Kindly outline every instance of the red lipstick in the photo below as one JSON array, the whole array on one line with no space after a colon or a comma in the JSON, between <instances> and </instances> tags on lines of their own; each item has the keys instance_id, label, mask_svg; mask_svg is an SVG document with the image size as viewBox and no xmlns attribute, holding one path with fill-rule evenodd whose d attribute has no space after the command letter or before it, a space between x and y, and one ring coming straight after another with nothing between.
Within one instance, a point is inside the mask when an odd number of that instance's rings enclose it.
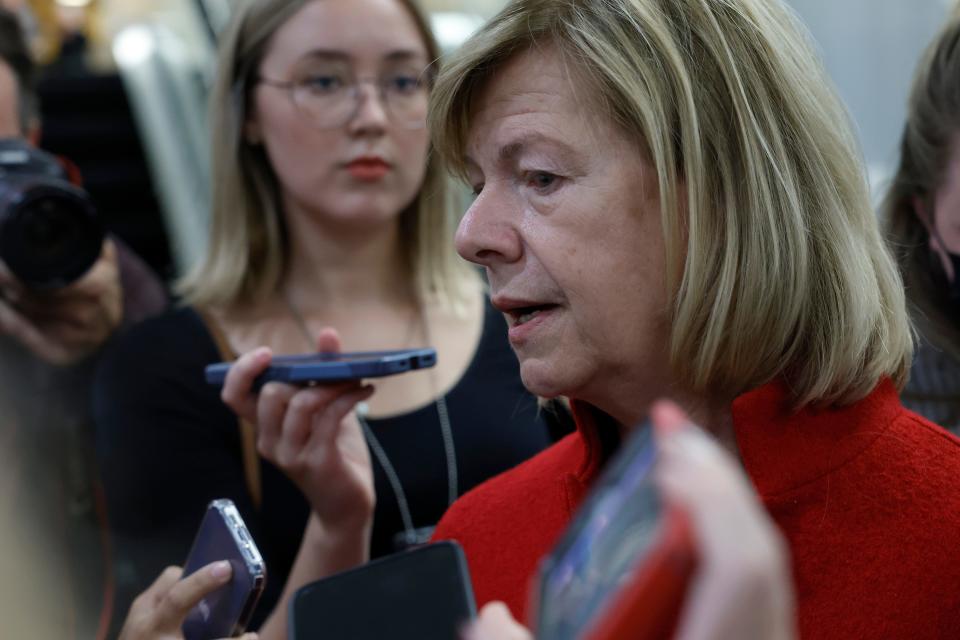
<instances>
[{"instance_id":1,"label":"red lipstick","mask_svg":"<svg viewBox=\"0 0 960 640\"><path fill-rule=\"evenodd\" d=\"M362 181L376 181L382 179L391 169L391 165L382 158L374 156L367 156L354 159L346 165L347 172L355 179Z\"/></svg>"}]
</instances>

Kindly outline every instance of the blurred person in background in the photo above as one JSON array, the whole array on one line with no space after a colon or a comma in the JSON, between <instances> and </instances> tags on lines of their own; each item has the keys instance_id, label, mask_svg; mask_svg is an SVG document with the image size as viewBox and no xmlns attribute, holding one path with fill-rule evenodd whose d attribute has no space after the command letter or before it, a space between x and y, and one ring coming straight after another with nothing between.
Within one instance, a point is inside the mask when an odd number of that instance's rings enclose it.
<instances>
[{"instance_id":1,"label":"blurred person in background","mask_svg":"<svg viewBox=\"0 0 960 640\"><path fill-rule=\"evenodd\" d=\"M881 216L887 227L889 241L899 263L905 285L912 318L919 335L919 340L908 383L902 394L904 405L960 434L960 141L960 15L955 14L929 46L918 67L908 105L908 116L902 136L900 161L881 207Z\"/></svg>"},{"instance_id":2,"label":"blurred person in background","mask_svg":"<svg viewBox=\"0 0 960 640\"><path fill-rule=\"evenodd\" d=\"M777 0L513 0L447 62L431 95L434 147L473 188L476 197L460 223L456 243L459 254L487 270L493 304L505 314L525 386L540 397L568 396L579 430L539 455L458 499L438 525L434 539L457 539L465 548L478 605L503 600L516 618L526 620L531 578L623 437L643 423L658 397L672 398L740 462L762 505L787 542L797 613L763 581L714 592L714 604L731 615L686 637L704 638L902 638L950 638L960 634L960 439L902 406L898 398L912 358L912 339L902 282L880 233L852 126L796 14ZM363 388L285 390L255 396L250 385L267 363L253 350L235 364L224 395L241 415L258 417L260 432L280 437L309 425L325 435L302 444L298 453L341 494L356 495L363 477L343 451L358 427L344 416ZM753 562L740 554L750 542L728 529L718 556ZM370 518L369 506L357 501L351 519ZM699 544L708 545L716 532L700 533ZM741 603L728 610L724 596Z\"/></svg>"},{"instance_id":3,"label":"blurred person in background","mask_svg":"<svg viewBox=\"0 0 960 640\"><path fill-rule=\"evenodd\" d=\"M206 257L180 285L186 305L134 329L112 349L99 372L96 396L98 454L126 594L143 589L165 564L184 558L208 501L224 497L234 500L265 557L269 577L253 628L272 611L281 612L263 627L263 637L282 637L287 598L295 588L332 569L315 562L316 555L331 548L380 556L428 539L433 526L457 495L540 451L551 442L548 424L556 418L522 387L502 316L487 303L479 273L456 256L452 244L454 222L447 179L430 153L425 111L439 53L422 12L409 0L260 0L241 4L223 39L211 107L213 198L212 227ZM365 469L373 455L373 474L356 494L331 492L322 479L288 459L294 442L255 430L256 418L240 423L204 379L204 366L265 345L259 356L329 350L341 345L350 352L432 346L438 351L437 367L377 381L377 393L357 392L352 398L364 402L351 452ZM335 516L352 499L373 509L373 522ZM263 396L288 395L286 387L266 385ZM335 344L320 329L336 326L342 339ZM313 405L292 404L294 415L312 411ZM310 431L285 434L297 440Z\"/></svg>"},{"instance_id":4,"label":"blurred person in background","mask_svg":"<svg viewBox=\"0 0 960 640\"><path fill-rule=\"evenodd\" d=\"M101 349L118 330L164 308L167 299L163 287L145 264L120 243L107 237L100 256L86 273L70 284L51 290L38 290L19 281L0 259L0 370L10 383L0 387L0 410L7 419L0 427L0 438L17 463L4 471L17 479L4 485L27 524L23 531L42 533L48 566L59 571L57 602L60 606L52 621L62 621L81 636L92 636L97 626L103 588L110 581L103 572L102 535L95 503L90 396L94 367ZM0 8L0 140L39 143L42 131L35 88L36 70L17 14Z\"/></svg>"}]
</instances>

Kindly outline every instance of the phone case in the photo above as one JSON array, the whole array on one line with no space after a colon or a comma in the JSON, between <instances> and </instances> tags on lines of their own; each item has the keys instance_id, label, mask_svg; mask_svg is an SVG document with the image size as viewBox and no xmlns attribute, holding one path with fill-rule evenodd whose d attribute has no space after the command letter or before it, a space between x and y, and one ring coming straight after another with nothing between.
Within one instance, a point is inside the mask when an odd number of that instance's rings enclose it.
<instances>
[{"instance_id":1,"label":"phone case","mask_svg":"<svg viewBox=\"0 0 960 640\"><path fill-rule=\"evenodd\" d=\"M696 566L696 553L688 516L678 508L663 502L652 476L657 457L656 448L648 424L638 428L611 461L551 553L543 562L531 609L538 636L558 640L650 640L670 637L684 600L687 586Z\"/></svg>"},{"instance_id":2,"label":"phone case","mask_svg":"<svg viewBox=\"0 0 960 640\"><path fill-rule=\"evenodd\" d=\"M642 565L636 568L621 587L599 613L595 622L587 631L584 640L621 640L627 638L635 640L667 640L673 637L686 595L688 585L697 565L691 526L687 513L675 508L669 508L663 518L663 526L658 539L647 553Z\"/></svg>"},{"instance_id":3,"label":"phone case","mask_svg":"<svg viewBox=\"0 0 960 640\"><path fill-rule=\"evenodd\" d=\"M381 640L385 638L416 638L420 640L450 640L458 637L463 624L475 617L476 610L465 558L459 544L449 541L430 544L378 559L358 568L306 585L296 592L290 606L289 622L293 640Z\"/></svg>"},{"instance_id":4,"label":"phone case","mask_svg":"<svg viewBox=\"0 0 960 640\"><path fill-rule=\"evenodd\" d=\"M212 562L227 559L231 564L233 572L231 581L219 589L209 594L189 613L182 626L185 640L209 640L229 637L241 633L246 627L265 585L266 569L262 557L232 501L225 499L210 502L184 566L184 578Z\"/></svg>"},{"instance_id":5,"label":"phone case","mask_svg":"<svg viewBox=\"0 0 960 640\"><path fill-rule=\"evenodd\" d=\"M299 384L311 382L327 382L389 376L412 370L433 367L436 363L436 351L431 348L401 350L336 353L321 353L274 357L268 369L258 377L254 386L258 387L271 381ZM204 371L208 384L222 385L232 363L227 362L208 365Z\"/></svg>"}]
</instances>

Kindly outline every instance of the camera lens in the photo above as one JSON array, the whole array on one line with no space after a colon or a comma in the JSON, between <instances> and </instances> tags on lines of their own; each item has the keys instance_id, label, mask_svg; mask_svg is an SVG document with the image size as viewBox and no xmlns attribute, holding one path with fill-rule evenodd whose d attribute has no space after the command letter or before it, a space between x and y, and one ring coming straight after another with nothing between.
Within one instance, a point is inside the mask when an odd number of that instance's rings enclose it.
<instances>
[{"instance_id":1,"label":"camera lens","mask_svg":"<svg viewBox=\"0 0 960 640\"><path fill-rule=\"evenodd\" d=\"M44 262L62 260L67 257L76 240L83 235L79 226L77 217L66 210L62 201L55 197L47 196L36 200L25 216L23 227L24 249L32 253L37 260Z\"/></svg>"},{"instance_id":2,"label":"camera lens","mask_svg":"<svg viewBox=\"0 0 960 640\"><path fill-rule=\"evenodd\" d=\"M51 289L69 284L84 274L100 256L104 234L102 227L95 216L92 205L82 192L62 184L53 185L36 183L20 192L21 196L7 208L0 233L0 255L15 275L26 285L36 289Z\"/></svg>"}]
</instances>

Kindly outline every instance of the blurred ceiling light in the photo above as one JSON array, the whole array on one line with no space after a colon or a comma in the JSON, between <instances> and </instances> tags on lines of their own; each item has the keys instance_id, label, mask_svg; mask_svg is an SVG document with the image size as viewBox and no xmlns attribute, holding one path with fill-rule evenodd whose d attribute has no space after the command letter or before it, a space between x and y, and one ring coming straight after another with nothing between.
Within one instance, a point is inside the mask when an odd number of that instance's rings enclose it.
<instances>
[{"instance_id":1,"label":"blurred ceiling light","mask_svg":"<svg viewBox=\"0 0 960 640\"><path fill-rule=\"evenodd\" d=\"M156 39L150 29L142 25L133 25L122 30L116 37L112 46L114 57L118 64L124 67L129 67L138 65L149 59L156 49Z\"/></svg>"},{"instance_id":2,"label":"blurred ceiling light","mask_svg":"<svg viewBox=\"0 0 960 640\"><path fill-rule=\"evenodd\" d=\"M63 7L72 8L85 8L89 6L92 2L92 0L56 0L56 4Z\"/></svg>"},{"instance_id":3,"label":"blurred ceiling light","mask_svg":"<svg viewBox=\"0 0 960 640\"><path fill-rule=\"evenodd\" d=\"M431 17L431 25L442 50L449 51L458 47L483 25L484 20L480 15L458 12L432 12Z\"/></svg>"}]
</instances>

